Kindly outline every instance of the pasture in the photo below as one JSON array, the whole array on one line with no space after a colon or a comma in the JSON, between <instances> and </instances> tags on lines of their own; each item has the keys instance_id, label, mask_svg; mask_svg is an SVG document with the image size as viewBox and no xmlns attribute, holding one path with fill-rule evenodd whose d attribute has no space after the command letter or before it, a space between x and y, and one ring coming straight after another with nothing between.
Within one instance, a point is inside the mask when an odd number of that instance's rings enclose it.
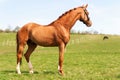
<instances>
[{"instance_id":1,"label":"pasture","mask_svg":"<svg viewBox=\"0 0 120 80\"><path fill-rule=\"evenodd\" d=\"M22 74L20 75L19 76L16 72L16 48L15 33L0 33L0 80L120 80L120 36L114 35L109 35L109 39L103 41L103 36L105 35L85 35L71 34L71 38L69 43L66 48L63 67L65 74L64 76L60 76L58 73L57 67L58 65L58 48L54 47L46 47L48 48L41 47L37 47L37 48L33 53L31 57L31 62L32 62L35 73L33 74L29 74L27 61L26 63L24 56L22 60L21 70Z\"/></svg>"}]
</instances>

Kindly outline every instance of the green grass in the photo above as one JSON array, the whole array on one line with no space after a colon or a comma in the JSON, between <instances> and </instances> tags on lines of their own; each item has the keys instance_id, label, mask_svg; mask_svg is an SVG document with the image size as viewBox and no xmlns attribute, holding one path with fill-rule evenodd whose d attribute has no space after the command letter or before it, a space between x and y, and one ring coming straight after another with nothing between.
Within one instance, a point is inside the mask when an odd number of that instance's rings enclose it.
<instances>
[{"instance_id":1,"label":"green grass","mask_svg":"<svg viewBox=\"0 0 120 80\"><path fill-rule=\"evenodd\" d=\"M60 76L58 73L57 69L58 63L58 48L52 47L47 48L41 47L37 47L37 48L33 53L31 56L31 61L33 65L35 73L33 74L29 74L28 70L28 65L26 62L24 56L23 59L23 63L21 67L21 69L22 75L18 75L16 72L16 48L15 37L15 33L0 33L0 80L120 80L120 36L114 35L108 35L110 39L102 41L103 35L81 35L73 34L71 35L71 39L68 45L67 45L65 54L64 59L64 70L65 74L64 76Z\"/></svg>"}]
</instances>

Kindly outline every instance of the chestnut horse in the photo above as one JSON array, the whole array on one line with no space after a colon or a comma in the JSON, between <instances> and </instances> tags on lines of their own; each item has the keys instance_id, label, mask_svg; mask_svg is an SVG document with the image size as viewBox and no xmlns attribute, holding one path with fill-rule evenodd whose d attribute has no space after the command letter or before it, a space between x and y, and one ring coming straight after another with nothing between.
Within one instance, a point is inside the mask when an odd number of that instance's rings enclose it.
<instances>
[{"instance_id":1,"label":"chestnut horse","mask_svg":"<svg viewBox=\"0 0 120 80\"><path fill-rule=\"evenodd\" d=\"M86 8L87 8L88 5L85 5L78 7L70 10L65 13L56 20L51 23L47 25L41 25L34 23L29 23L23 26L17 33L16 39L17 41L17 65L16 69L18 74L21 74L20 67L21 62L24 48L27 43L28 47L28 48L25 54L24 55L29 66L30 71L28 72L33 73L33 69L32 65L30 61L30 56L33 51L34 51L37 46L38 45L46 47L51 47L49 46L55 47L53 46L58 46L59 50L59 57L58 70L61 75L65 74L64 73L62 67L63 69L63 63L64 51L67 44L70 39L70 31L73 26L77 20L79 20L85 24L89 27L93 24L92 23L88 15L89 15L89 13Z\"/></svg>"}]
</instances>

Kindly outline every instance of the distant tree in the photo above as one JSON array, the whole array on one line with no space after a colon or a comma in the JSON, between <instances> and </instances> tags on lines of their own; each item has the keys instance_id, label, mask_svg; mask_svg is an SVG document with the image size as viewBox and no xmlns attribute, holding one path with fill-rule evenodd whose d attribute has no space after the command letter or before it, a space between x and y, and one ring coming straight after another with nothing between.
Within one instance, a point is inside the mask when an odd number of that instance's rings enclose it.
<instances>
[{"instance_id":1,"label":"distant tree","mask_svg":"<svg viewBox=\"0 0 120 80\"><path fill-rule=\"evenodd\" d=\"M99 34L99 32L98 31L94 31L93 34Z\"/></svg>"},{"instance_id":2,"label":"distant tree","mask_svg":"<svg viewBox=\"0 0 120 80\"><path fill-rule=\"evenodd\" d=\"M81 34L81 31L76 32L79 34Z\"/></svg>"},{"instance_id":3,"label":"distant tree","mask_svg":"<svg viewBox=\"0 0 120 80\"><path fill-rule=\"evenodd\" d=\"M0 28L0 33L3 32L5 32L1 29Z\"/></svg>"},{"instance_id":4,"label":"distant tree","mask_svg":"<svg viewBox=\"0 0 120 80\"><path fill-rule=\"evenodd\" d=\"M11 32L11 26L9 24L8 27L3 31L7 33Z\"/></svg>"},{"instance_id":5,"label":"distant tree","mask_svg":"<svg viewBox=\"0 0 120 80\"><path fill-rule=\"evenodd\" d=\"M77 32L73 29L69 32L71 33L75 33Z\"/></svg>"},{"instance_id":6,"label":"distant tree","mask_svg":"<svg viewBox=\"0 0 120 80\"><path fill-rule=\"evenodd\" d=\"M13 31L13 32L17 32L20 28L19 26L16 26Z\"/></svg>"},{"instance_id":7,"label":"distant tree","mask_svg":"<svg viewBox=\"0 0 120 80\"><path fill-rule=\"evenodd\" d=\"M91 34L91 32L89 31L84 31L80 33L83 35Z\"/></svg>"}]
</instances>

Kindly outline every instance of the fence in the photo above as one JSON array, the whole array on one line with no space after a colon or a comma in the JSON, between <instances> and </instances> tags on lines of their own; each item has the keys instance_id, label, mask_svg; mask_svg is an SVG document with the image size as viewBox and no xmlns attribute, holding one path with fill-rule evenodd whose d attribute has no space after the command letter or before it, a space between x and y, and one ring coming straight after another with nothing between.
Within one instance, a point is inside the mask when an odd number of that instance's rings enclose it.
<instances>
[{"instance_id":1,"label":"fence","mask_svg":"<svg viewBox=\"0 0 120 80\"><path fill-rule=\"evenodd\" d=\"M16 41L11 39L12 40L8 39L6 40L4 40L0 42L0 46L16 46Z\"/></svg>"}]
</instances>

